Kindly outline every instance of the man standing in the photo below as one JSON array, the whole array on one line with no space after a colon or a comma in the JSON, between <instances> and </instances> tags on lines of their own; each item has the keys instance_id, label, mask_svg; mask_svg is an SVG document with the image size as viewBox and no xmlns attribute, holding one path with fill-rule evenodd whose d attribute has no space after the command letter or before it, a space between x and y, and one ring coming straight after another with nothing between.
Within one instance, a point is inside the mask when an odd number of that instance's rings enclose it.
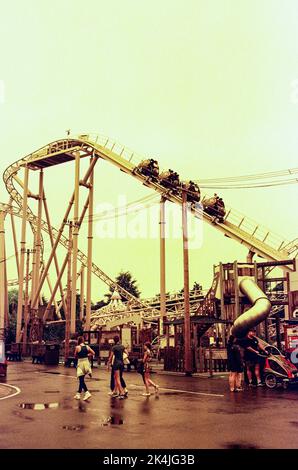
<instances>
[{"instance_id":1,"label":"man standing","mask_svg":"<svg viewBox=\"0 0 298 470\"><path fill-rule=\"evenodd\" d=\"M244 349L244 358L246 365L247 375L249 383L249 386L253 386L253 373L255 374L257 381L257 386L264 386L261 380L260 367L263 362L263 358L261 353L267 355L266 350L262 347L257 338L254 330L250 330L244 339L239 341L239 342Z\"/></svg>"}]
</instances>

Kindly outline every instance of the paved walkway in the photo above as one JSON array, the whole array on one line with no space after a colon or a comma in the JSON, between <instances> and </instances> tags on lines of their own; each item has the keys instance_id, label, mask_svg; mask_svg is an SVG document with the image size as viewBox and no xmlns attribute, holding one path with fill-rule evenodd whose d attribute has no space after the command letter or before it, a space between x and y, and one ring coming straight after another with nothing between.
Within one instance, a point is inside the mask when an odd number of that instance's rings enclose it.
<instances>
[{"instance_id":1,"label":"paved walkway","mask_svg":"<svg viewBox=\"0 0 298 470\"><path fill-rule=\"evenodd\" d=\"M27 363L9 363L7 383L20 389L20 393L0 401L0 448L79 448L95 449L132 448L186 448L294 448L298 446L297 425L297 406L298 390L284 390L248 389L244 393L232 394L228 391L226 374L218 375L211 379L160 374L154 374L152 378L160 384L160 392L158 396L153 395L148 398L142 396L143 388L141 377L134 372L124 374L129 390L129 398L125 400L112 399L108 396L109 386L109 373L104 369L94 369L94 378L86 380L92 395L89 402L76 401L73 398L77 385L74 368L52 367ZM0 393L2 398L15 390L0 384Z\"/></svg>"}]
</instances>

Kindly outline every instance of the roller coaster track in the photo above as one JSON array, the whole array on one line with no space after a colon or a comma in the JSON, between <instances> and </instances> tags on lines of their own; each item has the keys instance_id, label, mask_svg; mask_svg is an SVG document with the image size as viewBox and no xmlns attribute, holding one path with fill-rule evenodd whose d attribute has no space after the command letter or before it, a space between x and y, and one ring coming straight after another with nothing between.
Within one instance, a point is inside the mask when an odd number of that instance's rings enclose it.
<instances>
[{"instance_id":1,"label":"roller coaster track","mask_svg":"<svg viewBox=\"0 0 298 470\"><path fill-rule=\"evenodd\" d=\"M79 150L82 156L87 155L96 155L105 160L115 165L122 171L139 180L141 183L158 192L168 200L181 205L182 203L182 197L168 190L157 182L141 174L137 170L137 165L144 157L139 156L134 152L119 144L103 136L95 136L94 138L89 135L82 135L75 139L64 139L48 145L28 156L22 164L26 163L33 168L41 168L55 164L62 163L54 157L61 155L67 160L71 160L74 158L66 156L75 150ZM291 260L298 251L298 239L290 242L270 231L234 209L227 209L224 221L221 223L212 216L203 211L203 220L223 233L224 235L233 239L246 246L249 250L254 252L264 258L274 261ZM202 217L201 211L193 206L192 211L195 216Z\"/></svg>"},{"instance_id":2,"label":"roller coaster track","mask_svg":"<svg viewBox=\"0 0 298 470\"><path fill-rule=\"evenodd\" d=\"M144 185L158 192L165 199L182 206L182 197L142 174L137 169L137 164L145 158L103 136L93 136L85 134L77 137L57 140L47 145L19 160L7 168L3 175L3 179L11 199L16 202L18 207L2 204L2 209L17 216L22 216L23 199L14 184L17 179L18 171L27 166L34 171L69 161L74 161L76 152L80 153L80 157L96 157L104 160L114 165L120 170L136 179ZM195 217L201 218L226 236L244 245L251 251L267 259L274 261L290 260L298 253L298 239L290 242L264 228L260 225L233 209L228 209L223 222L219 222L216 218L194 206L190 209ZM109 286L115 289L134 305L152 312L154 311L149 303L139 300L119 286L96 265L92 262L92 272ZM37 223L37 218L28 206L26 217L34 232ZM85 267L87 264L87 256L79 250L78 259ZM68 249L68 240L63 234L59 243ZM42 230L49 233L48 223L42 220L41 225ZM52 227L53 239L57 238L58 230Z\"/></svg>"}]
</instances>

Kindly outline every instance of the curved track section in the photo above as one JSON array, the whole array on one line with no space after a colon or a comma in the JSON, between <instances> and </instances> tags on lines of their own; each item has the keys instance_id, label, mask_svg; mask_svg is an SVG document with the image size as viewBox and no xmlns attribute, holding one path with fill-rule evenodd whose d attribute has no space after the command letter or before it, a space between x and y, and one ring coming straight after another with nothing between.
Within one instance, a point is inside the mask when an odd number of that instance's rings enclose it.
<instances>
[{"instance_id":1,"label":"curved track section","mask_svg":"<svg viewBox=\"0 0 298 470\"><path fill-rule=\"evenodd\" d=\"M109 162L141 183L162 195L165 199L182 206L182 197L149 178L138 172L137 165L144 157L140 156L123 146L118 144L103 136L93 136L85 134L74 138L63 139L52 142L36 151L19 160L7 168L3 175L3 179L11 199L16 202L18 208L8 205L2 205L8 212L12 210L15 216L22 216L23 198L14 184L18 180L17 173L27 165L31 170L39 170L51 166L74 160L75 155L78 151L81 157L96 157ZM290 260L298 249L297 240L289 242L265 229L233 209L227 211L224 221L220 222L202 210L192 206L192 212L195 217L202 218L206 222L220 231L226 236L235 240L244 245L250 250L267 259L275 261ZM92 262L92 272L110 287L117 288L120 294L135 305L152 311L152 307L136 298L119 286L96 265ZM29 207L26 216L34 232L38 220ZM87 266L87 256L79 250L78 259L83 265ZM67 249L68 247L68 240L63 234L59 242ZM41 229L49 234L48 222L42 221ZM52 227L54 240L58 235L58 230Z\"/></svg>"}]
</instances>

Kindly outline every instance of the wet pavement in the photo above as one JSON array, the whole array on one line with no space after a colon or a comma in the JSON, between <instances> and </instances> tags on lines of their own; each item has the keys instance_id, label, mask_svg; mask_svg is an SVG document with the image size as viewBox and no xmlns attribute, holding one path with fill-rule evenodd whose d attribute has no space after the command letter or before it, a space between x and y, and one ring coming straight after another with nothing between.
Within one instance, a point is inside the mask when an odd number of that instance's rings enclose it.
<instances>
[{"instance_id":1,"label":"wet pavement","mask_svg":"<svg viewBox=\"0 0 298 470\"><path fill-rule=\"evenodd\" d=\"M125 374L130 396L124 400L108 397L110 373L103 369L94 369L93 379L87 378L86 382L92 395L91 399L85 402L72 399L78 387L74 368L52 367L25 363L9 363L7 380L0 387L0 449L29 448L67 449L164 448L196 449L279 448L297 449L298 445L298 426L297 409L298 389L278 390L268 390L264 388L252 388L240 393L229 393L226 376L216 376L212 378L187 377L161 374L153 374L152 378L160 385L160 393L146 398L140 394L144 391L141 376L133 372Z\"/></svg>"}]
</instances>

